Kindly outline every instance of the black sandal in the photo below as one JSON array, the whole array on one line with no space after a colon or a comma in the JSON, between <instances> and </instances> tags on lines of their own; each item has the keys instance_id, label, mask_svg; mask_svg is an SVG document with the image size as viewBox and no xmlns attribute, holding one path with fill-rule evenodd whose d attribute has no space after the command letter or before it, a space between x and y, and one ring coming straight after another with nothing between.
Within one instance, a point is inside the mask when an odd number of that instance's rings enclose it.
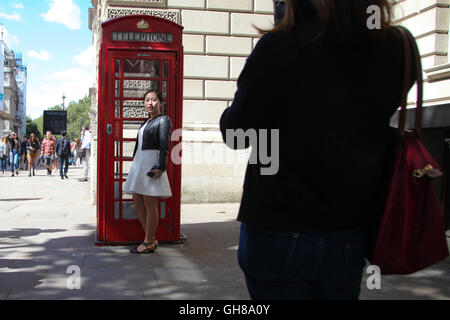
<instances>
[{"instance_id":1,"label":"black sandal","mask_svg":"<svg viewBox=\"0 0 450 320\"><path fill-rule=\"evenodd\" d=\"M130 250L130 253L143 254L150 253L154 253L156 248L155 244L154 242L150 243L143 242L146 248L145 250L141 251L138 250L139 246L138 246L135 248ZM153 246L151 247L148 246L151 245L153 244Z\"/></svg>"}]
</instances>

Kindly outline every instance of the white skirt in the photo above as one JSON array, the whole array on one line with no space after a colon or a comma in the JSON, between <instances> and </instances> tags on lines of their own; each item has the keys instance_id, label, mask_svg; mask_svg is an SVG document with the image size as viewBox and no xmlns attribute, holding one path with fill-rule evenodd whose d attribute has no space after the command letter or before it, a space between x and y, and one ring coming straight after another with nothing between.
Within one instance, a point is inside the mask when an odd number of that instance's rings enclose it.
<instances>
[{"instance_id":1,"label":"white skirt","mask_svg":"<svg viewBox=\"0 0 450 320\"><path fill-rule=\"evenodd\" d=\"M159 162L159 150L142 150L139 147L134 158L123 189L124 193L132 194L135 193L150 196L164 198L168 198L172 196L171 190L166 170L163 172L160 178L152 177L147 176L147 172L151 170L153 166L157 165Z\"/></svg>"}]
</instances>

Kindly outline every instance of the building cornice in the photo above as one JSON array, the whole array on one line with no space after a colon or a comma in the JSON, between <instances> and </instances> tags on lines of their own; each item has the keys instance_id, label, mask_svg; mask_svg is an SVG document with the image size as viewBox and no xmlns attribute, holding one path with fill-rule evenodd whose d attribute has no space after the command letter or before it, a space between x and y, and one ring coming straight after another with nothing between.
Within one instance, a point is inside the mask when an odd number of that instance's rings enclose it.
<instances>
[{"instance_id":1,"label":"building cornice","mask_svg":"<svg viewBox=\"0 0 450 320\"><path fill-rule=\"evenodd\" d=\"M10 121L14 120L14 118L11 114L1 111L0 112L0 119L5 120L10 120Z\"/></svg>"},{"instance_id":2,"label":"building cornice","mask_svg":"<svg viewBox=\"0 0 450 320\"><path fill-rule=\"evenodd\" d=\"M427 78L426 78L428 82L440 81L441 80L450 79L450 63L446 63L448 64L444 64L427 69L423 70L426 74Z\"/></svg>"}]
</instances>

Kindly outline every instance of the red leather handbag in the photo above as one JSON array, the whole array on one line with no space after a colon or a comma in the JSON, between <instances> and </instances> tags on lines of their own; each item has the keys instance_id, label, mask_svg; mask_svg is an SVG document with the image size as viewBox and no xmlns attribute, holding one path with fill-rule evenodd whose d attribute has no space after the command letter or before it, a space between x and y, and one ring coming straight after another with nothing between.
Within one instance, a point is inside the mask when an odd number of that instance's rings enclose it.
<instances>
[{"instance_id":1,"label":"red leather handbag","mask_svg":"<svg viewBox=\"0 0 450 320\"><path fill-rule=\"evenodd\" d=\"M371 264L379 266L382 274L410 274L439 262L449 255L445 232L444 220L438 199L433 184L433 179L440 177L442 173L436 162L420 141L421 133L422 107L422 93L423 87L420 57L415 40L408 30L402 27L396 27L401 33L404 41L405 53L405 70L403 100L399 116L399 123L396 132L398 144L396 149L395 158L383 214L381 220ZM415 62L417 74L417 98L415 114L415 129L411 131L405 131L406 106L411 76L411 61Z\"/></svg>"}]
</instances>

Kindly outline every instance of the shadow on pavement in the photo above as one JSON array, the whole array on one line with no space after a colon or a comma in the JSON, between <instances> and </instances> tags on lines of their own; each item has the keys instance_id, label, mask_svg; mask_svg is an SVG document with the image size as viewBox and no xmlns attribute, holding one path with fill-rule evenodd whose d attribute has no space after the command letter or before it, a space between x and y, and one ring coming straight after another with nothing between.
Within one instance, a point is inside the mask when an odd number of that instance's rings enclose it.
<instances>
[{"instance_id":1,"label":"shadow on pavement","mask_svg":"<svg viewBox=\"0 0 450 320\"><path fill-rule=\"evenodd\" d=\"M131 247L121 246L95 247L95 224L80 224L68 231L61 229L19 229L0 233L0 299L84 299L177 300L207 300L211 299L224 300L249 300L244 278L236 259L239 231L239 223L235 221L223 221L182 225L182 232L189 238L181 244L161 244L155 254L138 255L129 253ZM381 290L369 290L366 285L369 275L365 273L361 286L361 300L389 300L450 299L450 258L429 268L408 276L381 276ZM40 235L39 241L32 241L31 237ZM76 289L79 282L80 289Z\"/></svg>"},{"instance_id":2,"label":"shadow on pavement","mask_svg":"<svg viewBox=\"0 0 450 320\"><path fill-rule=\"evenodd\" d=\"M130 247L121 246L95 247L95 226L87 224L78 225L71 230L81 230L82 236L66 236L63 229L21 229L0 233L0 299L175 299L191 300L202 299L249 299L244 279L237 263L236 255L238 235L238 224L234 221L184 225L181 231L188 236L188 240L180 244L161 244L155 254L138 255L129 253ZM77 281L69 267L78 269L81 277L80 289L70 289ZM50 233L38 243L28 240L28 237L37 236L42 233Z\"/></svg>"},{"instance_id":3,"label":"shadow on pavement","mask_svg":"<svg viewBox=\"0 0 450 320\"><path fill-rule=\"evenodd\" d=\"M18 238L29 237L39 235L42 233L54 233L66 231L67 230L59 229L48 229L44 230L37 228L15 228L15 229L7 231L0 231L0 242L2 238Z\"/></svg>"}]
</instances>

